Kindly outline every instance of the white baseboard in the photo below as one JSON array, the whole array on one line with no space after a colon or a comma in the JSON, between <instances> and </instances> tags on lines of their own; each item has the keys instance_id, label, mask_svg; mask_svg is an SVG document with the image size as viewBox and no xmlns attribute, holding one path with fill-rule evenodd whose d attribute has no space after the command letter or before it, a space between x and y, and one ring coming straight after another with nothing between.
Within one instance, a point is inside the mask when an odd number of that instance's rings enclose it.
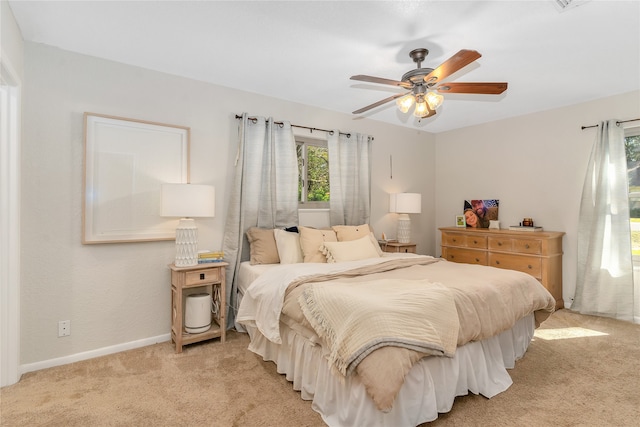
<instances>
[{"instance_id":1,"label":"white baseboard","mask_svg":"<svg viewBox=\"0 0 640 427\"><path fill-rule=\"evenodd\" d=\"M28 364L20 365L20 372L22 374L48 368L72 363L133 349L168 341L172 338L170 334L165 334L157 336L115 345L62 357Z\"/></svg>"}]
</instances>

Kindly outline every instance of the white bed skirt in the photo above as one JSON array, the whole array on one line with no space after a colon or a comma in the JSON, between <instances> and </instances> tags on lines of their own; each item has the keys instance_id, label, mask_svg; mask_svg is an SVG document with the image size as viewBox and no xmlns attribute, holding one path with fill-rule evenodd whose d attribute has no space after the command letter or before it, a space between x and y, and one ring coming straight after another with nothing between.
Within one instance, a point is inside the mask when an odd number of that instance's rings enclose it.
<instances>
[{"instance_id":1,"label":"white bed skirt","mask_svg":"<svg viewBox=\"0 0 640 427\"><path fill-rule=\"evenodd\" d=\"M478 342L472 342L458 348L453 358L439 357L425 357L415 364L409 372L391 410L385 413L377 409L357 375L349 376L343 384L331 372L320 345L315 345L283 324L280 333L283 344L276 344L267 340L256 328L247 328L251 338L250 350L262 356L265 361L274 361L277 366L277 371L293 383L294 390L300 391L303 399L312 401L312 408L319 413L328 425L334 427L373 426L413 427L436 419L438 414L450 411L456 396L466 395L470 392L490 398L508 389L512 381L506 369L514 367L516 361L524 355L534 334L534 316L530 315L517 322L513 328L494 337Z\"/></svg>"}]
</instances>

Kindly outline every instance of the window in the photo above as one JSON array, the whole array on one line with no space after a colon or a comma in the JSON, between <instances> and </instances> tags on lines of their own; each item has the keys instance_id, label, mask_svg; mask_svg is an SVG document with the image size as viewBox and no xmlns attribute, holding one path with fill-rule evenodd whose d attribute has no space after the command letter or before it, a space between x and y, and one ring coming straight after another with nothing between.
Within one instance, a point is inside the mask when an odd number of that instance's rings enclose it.
<instances>
[{"instance_id":1,"label":"window","mask_svg":"<svg viewBox=\"0 0 640 427\"><path fill-rule=\"evenodd\" d=\"M300 208L329 208L330 193L329 180L329 165L328 150L326 140L322 140L302 137L296 137L299 175L298 190L298 197Z\"/></svg>"},{"instance_id":2,"label":"window","mask_svg":"<svg viewBox=\"0 0 640 427\"><path fill-rule=\"evenodd\" d=\"M625 130L625 148L627 159L627 169L629 189L629 196L631 229L632 249L634 257L640 257L640 127L633 127Z\"/></svg>"}]
</instances>

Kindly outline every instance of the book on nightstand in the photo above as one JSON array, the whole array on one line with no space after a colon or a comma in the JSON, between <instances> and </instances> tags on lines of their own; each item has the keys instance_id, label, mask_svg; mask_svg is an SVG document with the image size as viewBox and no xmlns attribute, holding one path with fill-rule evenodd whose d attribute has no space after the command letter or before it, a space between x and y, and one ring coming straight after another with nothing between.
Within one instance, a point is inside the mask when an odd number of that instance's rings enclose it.
<instances>
[{"instance_id":1,"label":"book on nightstand","mask_svg":"<svg viewBox=\"0 0 640 427\"><path fill-rule=\"evenodd\" d=\"M222 262L224 261L223 256L224 258L224 251L210 251L206 250L198 252L198 263Z\"/></svg>"},{"instance_id":2,"label":"book on nightstand","mask_svg":"<svg viewBox=\"0 0 640 427\"><path fill-rule=\"evenodd\" d=\"M509 230L514 231L525 231L532 232L539 231L543 231L543 227L537 226L509 226Z\"/></svg>"}]
</instances>

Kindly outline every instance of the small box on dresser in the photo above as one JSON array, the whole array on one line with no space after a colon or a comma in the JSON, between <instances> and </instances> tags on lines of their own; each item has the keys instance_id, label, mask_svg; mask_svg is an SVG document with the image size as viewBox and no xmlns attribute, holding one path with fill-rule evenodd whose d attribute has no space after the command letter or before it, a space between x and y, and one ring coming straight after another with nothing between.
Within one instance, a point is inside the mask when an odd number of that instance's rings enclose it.
<instances>
[{"instance_id":1,"label":"small box on dresser","mask_svg":"<svg viewBox=\"0 0 640 427\"><path fill-rule=\"evenodd\" d=\"M565 232L543 231L534 232L522 231L445 227L440 229L442 257L450 261L464 263L477 264L521 271L529 274L537 279L552 295L556 300L556 310L564 307L562 292L562 239Z\"/></svg>"}]
</instances>

